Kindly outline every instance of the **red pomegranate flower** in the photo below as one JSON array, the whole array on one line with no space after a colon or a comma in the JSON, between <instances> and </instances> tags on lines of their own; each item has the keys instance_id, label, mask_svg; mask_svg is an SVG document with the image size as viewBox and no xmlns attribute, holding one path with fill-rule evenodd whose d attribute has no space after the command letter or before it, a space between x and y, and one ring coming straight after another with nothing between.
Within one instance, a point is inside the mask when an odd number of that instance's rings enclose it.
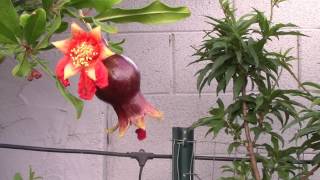
<instances>
[{"instance_id":1,"label":"red pomegranate flower","mask_svg":"<svg viewBox=\"0 0 320 180\"><path fill-rule=\"evenodd\" d=\"M96 92L96 87L100 88L104 88L108 86L108 73L107 69L102 62L102 60L114 54L114 53L105 46L101 36L101 29L99 26L95 28L90 32L86 32L80 27L76 24L72 22L71 28L72 36L70 39L54 42L52 44L64 53L64 57L59 61L56 67L56 72L57 78L61 81L64 86L69 86L70 84L68 79L80 72L80 77L78 85L78 93L80 97L85 100L91 100Z\"/></svg>"}]
</instances>

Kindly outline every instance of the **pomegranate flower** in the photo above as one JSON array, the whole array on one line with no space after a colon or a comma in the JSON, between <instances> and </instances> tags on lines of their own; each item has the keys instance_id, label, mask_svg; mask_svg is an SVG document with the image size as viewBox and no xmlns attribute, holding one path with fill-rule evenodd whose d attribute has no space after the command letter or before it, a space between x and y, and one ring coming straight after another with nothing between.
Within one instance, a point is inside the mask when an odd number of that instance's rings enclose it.
<instances>
[{"instance_id":1,"label":"pomegranate flower","mask_svg":"<svg viewBox=\"0 0 320 180\"><path fill-rule=\"evenodd\" d=\"M101 36L101 29L99 26L95 28L89 32L84 31L81 27L74 23L72 23L71 28L72 37L68 39L55 42L51 43L57 48L64 53L64 57L59 61L56 67L56 73L57 77L64 86L69 86L70 84L68 79L80 72L80 77L78 85L78 93L80 97L85 100L91 100L96 92L96 87L100 88L104 88L108 86L108 72L102 61L104 59L114 54L111 50L106 47Z\"/></svg>"}]
</instances>

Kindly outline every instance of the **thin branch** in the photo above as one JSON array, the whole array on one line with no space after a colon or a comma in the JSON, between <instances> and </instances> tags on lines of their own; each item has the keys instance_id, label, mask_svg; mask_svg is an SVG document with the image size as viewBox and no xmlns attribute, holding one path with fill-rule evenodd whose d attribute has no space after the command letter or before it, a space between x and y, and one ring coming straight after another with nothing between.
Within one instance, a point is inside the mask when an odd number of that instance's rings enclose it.
<instances>
[{"instance_id":1,"label":"thin branch","mask_svg":"<svg viewBox=\"0 0 320 180\"><path fill-rule=\"evenodd\" d=\"M304 176L301 177L301 180L308 180L308 178L314 174L320 167L320 164L319 164L312 169Z\"/></svg>"},{"instance_id":2,"label":"thin branch","mask_svg":"<svg viewBox=\"0 0 320 180\"><path fill-rule=\"evenodd\" d=\"M89 30L92 30L92 25L91 27L90 23L86 22L84 19L85 15L84 17L84 14L82 10L79 10L79 15L81 18L81 20L86 26ZM107 40L105 38L104 41L107 46L108 48L109 46L109 44Z\"/></svg>"},{"instance_id":3,"label":"thin branch","mask_svg":"<svg viewBox=\"0 0 320 180\"><path fill-rule=\"evenodd\" d=\"M255 178L255 180L261 180L259 170L257 166L257 162L254 151L254 144L253 144L250 132L250 130L248 122L248 106L246 102L243 102L243 108L242 106L244 124L245 132L247 143L247 145L246 145L250 160L253 175ZM245 85L242 89L242 96L246 96L246 87Z\"/></svg>"},{"instance_id":4,"label":"thin branch","mask_svg":"<svg viewBox=\"0 0 320 180\"><path fill-rule=\"evenodd\" d=\"M274 4L273 0L270 0L271 5L270 14L270 23L272 23L273 16L274 12L274 8L275 4Z\"/></svg>"},{"instance_id":5,"label":"thin branch","mask_svg":"<svg viewBox=\"0 0 320 180\"><path fill-rule=\"evenodd\" d=\"M88 24L83 18L85 17L82 10L79 10L79 15L81 18L81 20L91 32L92 28L92 27L89 22Z\"/></svg>"}]
</instances>

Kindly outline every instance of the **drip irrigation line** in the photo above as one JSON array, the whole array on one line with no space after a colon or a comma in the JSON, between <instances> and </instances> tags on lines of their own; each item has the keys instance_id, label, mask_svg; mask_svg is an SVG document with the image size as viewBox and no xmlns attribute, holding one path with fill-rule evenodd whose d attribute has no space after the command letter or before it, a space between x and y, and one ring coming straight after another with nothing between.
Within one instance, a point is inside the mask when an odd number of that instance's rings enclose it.
<instances>
[{"instance_id":1,"label":"drip irrigation line","mask_svg":"<svg viewBox=\"0 0 320 180\"><path fill-rule=\"evenodd\" d=\"M144 166L144 164L148 161L146 160L155 159L172 159L172 155L170 154L157 154L145 152L144 150L140 150L139 152L130 152L122 153L118 152L102 151L97 150L75 149L53 148L44 147L30 146L21 145L7 144L0 144L0 149L10 149L21 150L32 151L45 152L58 153L79 154L100 155L104 156L119 157L125 157L132 158L137 160L139 164L139 166ZM197 155L193 157L196 160L204 160L213 161L211 160L220 161L231 162L233 161L250 160L246 157L239 157L217 156L205 156ZM294 163L296 164L311 164L311 160L301 160L296 162Z\"/></svg>"}]
</instances>

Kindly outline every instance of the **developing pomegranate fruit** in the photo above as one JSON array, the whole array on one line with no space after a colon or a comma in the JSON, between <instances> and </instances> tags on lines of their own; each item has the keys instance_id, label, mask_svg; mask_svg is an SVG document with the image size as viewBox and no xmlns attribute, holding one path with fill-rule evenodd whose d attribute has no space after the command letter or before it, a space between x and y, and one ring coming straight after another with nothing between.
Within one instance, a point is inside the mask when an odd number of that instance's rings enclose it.
<instances>
[{"instance_id":1,"label":"developing pomegranate fruit","mask_svg":"<svg viewBox=\"0 0 320 180\"><path fill-rule=\"evenodd\" d=\"M119 128L119 133L121 137L124 135L130 125L130 124L134 124L137 128L136 132L139 140L143 140L146 136L145 128L146 129L144 118L146 114L156 118L161 118L162 114L151 105L145 99L140 91L140 73L138 70L136 65L127 57L120 55L115 54L105 59L103 62L105 66L108 70L109 84L106 88L98 88L96 92L96 96L100 99L112 105L118 116L118 123L113 130Z\"/></svg>"}]
</instances>

